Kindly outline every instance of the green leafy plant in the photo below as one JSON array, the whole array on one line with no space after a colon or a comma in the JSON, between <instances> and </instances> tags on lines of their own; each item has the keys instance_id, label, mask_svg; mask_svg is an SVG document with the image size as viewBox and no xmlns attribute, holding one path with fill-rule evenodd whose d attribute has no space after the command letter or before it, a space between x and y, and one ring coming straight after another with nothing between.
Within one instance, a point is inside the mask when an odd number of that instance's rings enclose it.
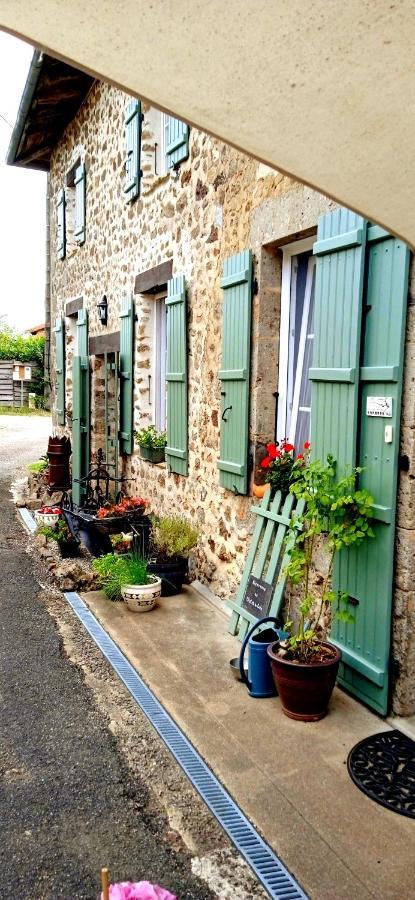
<instances>
[{"instance_id":1,"label":"green leafy plant","mask_svg":"<svg viewBox=\"0 0 415 900\"><path fill-rule=\"evenodd\" d=\"M336 554L350 548L359 546L366 539L374 537L371 521L373 514L373 499L367 490L357 489L357 480L362 468L355 468L343 478L336 480L336 461L328 454L326 464L317 460L305 466L302 460L294 462L290 491L305 504L304 512L292 519L286 538L286 547L289 557L286 573L291 583L301 587L298 628L291 635L288 642L292 657L301 662L309 662L321 652L320 642L326 635L322 634L322 616L328 605L332 608L332 616L346 622L353 622L353 617L348 609L349 597L347 593L332 590L333 568ZM323 585L320 599L317 603L311 592L311 570L317 541L324 533L329 553L327 573ZM293 631L293 622L289 620L286 624L287 631Z\"/></svg>"},{"instance_id":2,"label":"green leafy plant","mask_svg":"<svg viewBox=\"0 0 415 900\"><path fill-rule=\"evenodd\" d=\"M12 407L0 405L0 416L37 416L50 417L50 411L48 410L27 407Z\"/></svg>"},{"instance_id":3,"label":"green leafy plant","mask_svg":"<svg viewBox=\"0 0 415 900\"><path fill-rule=\"evenodd\" d=\"M17 334L7 326L0 329L0 359L5 360L17 360L23 363L35 362L43 369L45 339L41 336L24 336Z\"/></svg>"},{"instance_id":4,"label":"green leafy plant","mask_svg":"<svg viewBox=\"0 0 415 900\"><path fill-rule=\"evenodd\" d=\"M41 474L47 470L49 464L47 456L39 458L39 460L27 465L28 471L34 474Z\"/></svg>"},{"instance_id":5,"label":"green leafy plant","mask_svg":"<svg viewBox=\"0 0 415 900\"><path fill-rule=\"evenodd\" d=\"M32 388L37 397L43 398L45 384L44 377L44 358L45 338L42 336L25 336L17 334L7 326L2 326L0 329L0 360L16 360L23 363L33 363L37 366L32 374Z\"/></svg>"},{"instance_id":6,"label":"green leafy plant","mask_svg":"<svg viewBox=\"0 0 415 900\"><path fill-rule=\"evenodd\" d=\"M133 433L139 446L146 447L150 449L160 449L165 447L166 443L166 432L164 431L158 432L154 425L151 425Z\"/></svg>"},{"instance_id":7,"label":"green leafy plant","mask_svg":"<svg viewBox=\"0 0 415 900\"><path fill-rule=\"evenodd\" d=\"M97 558L93 560L92 565L94 569L99 575L103 590L108 598L113 601L118 601L122 599L121 588L127 584L142 585L148 584L151 579L147 570L147 562L137 555L133 554L120 555L109 553Z\"/></svg>"},{"instance_id":8,"label":"green leafy plant","mask_svg":"<svg viewBox=\"0 0 415 900\"><path fill-rule=\"evenodd\" d=\"M172 516L158 518L154 517L152 523L151 544L158 561L167 561L177 558L187 558L192 548L196 546L198 538L198 531L183 518Z\"/></svg>"},{"instance_id":9,"label":"green leafy plant","mask_svg":"<svg viewBox=\"0 0 415 900\"><path fill-rule=\"evenodd\" d=\"M59 519L57 523L53 526L41 526L38 530L39 533L43 535L49 540L55 540L57 543L76 542L67 525L64 519Z\"/></svg>"},{"instance_id":10,"label":"green leafy plant","mask_svg":"<svg viewBox=\"0 0 415 900\"><path fill-rule=\"evenodd\" d=\"M285 437L281 442L266 444L267 456L261 461L261 468L266 470L265 481L271 485L271 491L273 496L277 491L281 491L283 498L288 495L295 472L299 467L306 464L310 450L310 446L309 442L304 443L303 452L295 457L295 446L289 442Z\"/></svg>"},{"instance_id":11,"label":"green leafy plant","mask_svg":"<svg viewBox=\"0 0 415 900\"><path fill-rule=\"evenodd\" d=\"M42 379L42 382L39 388L43 393L35 393L34 404L36 410L45 410L46 406L46 400L43 394L45 383L44 379ZM36 384L35 386L35 392L36 390Z\"/></svg>"}]
</instances>

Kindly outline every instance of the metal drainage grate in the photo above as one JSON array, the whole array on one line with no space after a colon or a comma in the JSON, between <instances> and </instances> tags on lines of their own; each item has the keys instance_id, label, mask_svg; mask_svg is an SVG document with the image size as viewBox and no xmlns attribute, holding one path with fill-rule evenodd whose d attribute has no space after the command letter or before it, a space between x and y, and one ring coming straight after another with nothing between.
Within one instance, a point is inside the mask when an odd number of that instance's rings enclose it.
<instances>
[{"instance_id":1,"label":"metal drainage grate","mask_svg":"<svg viewBox=\"0 0 415 900\"><path fill-rule=\"evenodd\" d=\"M240 853L251 867L271 898L278 900L308 900L306 895L272 850L261 837L209 768L142 679L76 592L68 592L63 594L84 626L143 711L200 795Z\"/></svg>"},{"instance_id":2,"label":"metal drainage grate","mask_svg":"<svg viewBox=\"0 0 415 900\"><path fill-rule=\"evenodd\" d=\"M18 507L18 513L24 524L30 533L34 533L37 529L37 525L31 512L25 507Z\"/></svg>"}]
</instances>

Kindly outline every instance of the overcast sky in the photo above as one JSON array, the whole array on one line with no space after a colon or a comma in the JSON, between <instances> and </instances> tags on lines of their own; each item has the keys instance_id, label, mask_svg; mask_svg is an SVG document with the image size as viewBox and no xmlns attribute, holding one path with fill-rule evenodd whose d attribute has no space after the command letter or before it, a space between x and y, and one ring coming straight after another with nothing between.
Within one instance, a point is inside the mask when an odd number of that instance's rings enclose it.
<instances>
[{"instance_id":1,"label":"overcast sky","mask_svg":"<svg viewBox=\"0 0 415 900\"><path fill-rule=\"evenodd\" d=\"M0 317L7 314L7 323L20 331L44 321L45 249L45 208L46 174L35 171L6 166L4 162L12 131L4 119L14 125L32 54L34 48L0 31Z\"/></svg>"}]
</instances>

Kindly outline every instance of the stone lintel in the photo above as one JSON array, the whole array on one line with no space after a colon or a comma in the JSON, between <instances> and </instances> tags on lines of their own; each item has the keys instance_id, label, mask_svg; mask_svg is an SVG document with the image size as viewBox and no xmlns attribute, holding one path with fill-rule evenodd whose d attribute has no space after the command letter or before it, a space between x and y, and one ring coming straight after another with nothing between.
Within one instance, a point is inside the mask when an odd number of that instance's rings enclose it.
<instances>
[{"instance_id":1,"label":"stone lintel","mask_svg":"<svg viewBox=\"0 0 415 900\"><path fill-rule=\"evenodd\" d=\"M82 296L70 301L65 304L65 316L70 317L75 316L79 310L83 309L83 298Z\"/></svg>"},{"instance_id":2,"label":"stone lintel","mask_svg":"<svg viewBox=\"0 0 415 900\"><path fill-rule=\"evenodd\" d=\"M109 333L89 337L89 355L98 355L103 354L106 352L118 352L120 349L120 331Z\"/></svg>"},{"instance_id":3,"label":"stone lintel","mask_svg":"<svg viewBox=\"0 0 415 900\"><path fill-rule=\"evenodd\" d=\"M135 294L146 293L156 293L161 290L172 277L173 263L172 258L148 270L137 275L135 281Z\"/></svg>"}]
</instances>

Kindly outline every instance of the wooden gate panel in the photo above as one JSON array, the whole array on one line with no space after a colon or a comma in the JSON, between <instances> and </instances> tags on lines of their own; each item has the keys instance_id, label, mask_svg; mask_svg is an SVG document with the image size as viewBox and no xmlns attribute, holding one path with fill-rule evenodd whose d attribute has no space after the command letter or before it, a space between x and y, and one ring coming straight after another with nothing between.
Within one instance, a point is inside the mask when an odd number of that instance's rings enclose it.
<instances>
[{"instance_id":1,"label":"wooden gate panel","mask_svg":"<svg viewBox=\"0 0 415 900\"><path fill-rule=\"evenodd\" d=\"M237 634L242 642L250 625L256 621L256 617L242 607L248 581L251 575L273 585L274 589L268 614L275 616L280 614L286 580L285 571L288 561L287 555L284 551L284 540L287 529L293 516L301 515L304 508L303 501L296 502L292 494L287 495L281 507L282 500L281 492L277 492L271 501L271 491L267 491L262 500L260 506L252 506L251 511L257 518L252 539L243 574L235 601L230 602L232 613L228 630L233 634Z\"/></svg>"}]
</instances>

